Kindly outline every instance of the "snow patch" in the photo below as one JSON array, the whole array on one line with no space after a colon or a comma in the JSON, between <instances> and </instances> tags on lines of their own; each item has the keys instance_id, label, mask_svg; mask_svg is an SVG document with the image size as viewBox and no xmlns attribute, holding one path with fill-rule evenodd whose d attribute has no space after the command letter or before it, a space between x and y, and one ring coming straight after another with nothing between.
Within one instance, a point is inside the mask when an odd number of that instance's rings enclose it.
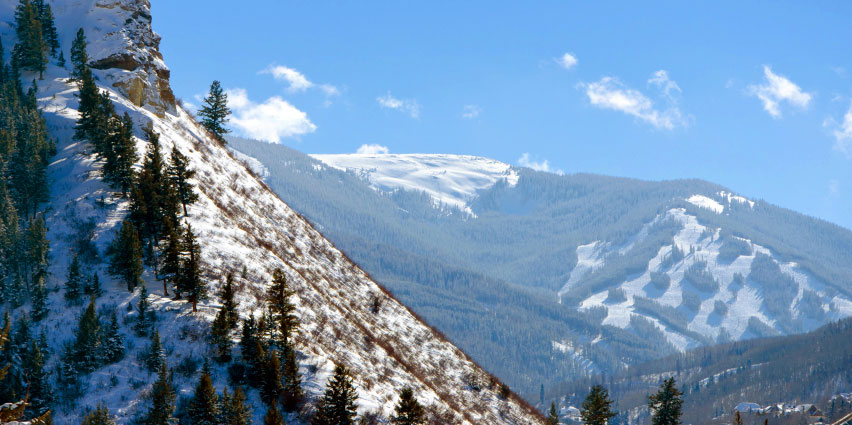
<instances>
[{"instance_id":1,"label":"snow patch","mask_svg":"<svg viewBox=\"0 0 852 425\"><path fill-rule=\"evenodd\" d=\"M724 210L724 206L715 200L703 195L696 194L686 199L686 201L696 206L710 210L717 214L721 214Z\"/></svg>"}]
</instances>

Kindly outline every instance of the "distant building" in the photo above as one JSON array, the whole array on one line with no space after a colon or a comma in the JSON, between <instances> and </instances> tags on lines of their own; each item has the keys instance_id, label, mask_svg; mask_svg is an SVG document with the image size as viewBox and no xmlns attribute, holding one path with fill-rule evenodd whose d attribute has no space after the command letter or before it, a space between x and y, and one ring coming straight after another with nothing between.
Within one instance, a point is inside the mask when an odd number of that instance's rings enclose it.
<instances>
[{"instance_id":1,"label":"distant building","mask_svg":"<svg viewBox=\"0 0 852 425\"><path fill-rule=\"evenodd\" d=\"M748 402L741 402L736 406L734 410L743 413L759 413L762 411L761 406L756 403Z\"/></svg>"}]
</instances>

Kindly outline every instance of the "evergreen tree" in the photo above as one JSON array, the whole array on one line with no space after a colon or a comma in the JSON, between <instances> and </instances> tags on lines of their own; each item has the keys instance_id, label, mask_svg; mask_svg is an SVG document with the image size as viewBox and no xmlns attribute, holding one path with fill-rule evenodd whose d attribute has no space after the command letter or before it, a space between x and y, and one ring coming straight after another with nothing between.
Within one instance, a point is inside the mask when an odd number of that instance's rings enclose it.
<instances>
[{"instance_id":1,"label":"evergreen tree","mask_svg":"<svg viewBox=\"0 0 852 425\"><path fill-rule=\"evenodd\" d=\"M19 67L40 72L40 80L43 76L43 72L46 70L47 60L46 53L49 47L45 43L42 28L42 23L39 19L39 15L37 11L30 0L21 0L15 11L15 22L16 32L19 42L15 47L13 54L13 59Z\"/></svg>"},{"instance_id":2,"label":"evergreen tree","mask_svg":"<svg viewBox=\"0 0 852 425\"><path fill-rule=\"evenodd\" d=\"M222 311L223 309L227 322L228 329L236 329L239 323L238 304L235 298L235 291L233 279L233 274L229 273L227 276L220 295L220 300L222 304Z\"/></svg>"},{"instance_id":3,"label":"evergreen tree","mask_svg":"<svg viewBox=\"0 0 852 425\"><path fill-rule=\"evenodd\" d=\"M94 299L92 299L80 318L73 345L73 359L78 371L86 373L94 371L100 366L100 351L101 347L100 332L100 324L97 318Z\"/></svg>"},{"instance_id":4,"label":"evergreen tree","mask_svg":"<svg viewBox=\"0 0 852 425\"><path fill-rule=\"evenodd\" d=\"M268 408L266 413L264 417L264 425L284 425L284 421L282 416L276 405L272 403Z\"/></svg>"},{"instance_id":5,"label":"evergreen tree","mask_svg":"<svg viewBox=\"0 0 852 425\"><path fill-rule=\"evenodd\" d=\"M88 296L97 298L103 295L103 290L101 286L98 274L94 273L90 279L88 280L83 289L84 294Z\"/></svg>"},{"instance_id":6,"label":"evergreen tree","mask_svg":"<svg viewBox=\"0 0 852 425\"><path fill-rule=\"evenodd\" d=\"M304 398L304 394L301 385L301 378L298 365L295 354L295 350L291 343L284 347L282 354L283 360L282 376L283 374L283 384L282 403L285 410L289 412L296 411Z\"/></svg>"},{"instance_id":7,"label":"evergreen tree","mask_svg":"<svg viewBox=\"0 0 852 425\"><path fill-rule=\"evenodd\" d=\"M261 381L260 390L261 399L268 405L275 405L278 401L283 389L280 361L274 350L263 350L262 348L261 352L262 362L260 377Z\"/></svg>"},{"instance_id":8,"label":"evergreen tree","mask_svg":"<svg viewBox=\"0 0 852 425\"><path fill-rule=\"evenodd\" d=\"M82 274L80 270L80 265L76 254L73 256L67 272L67 279L65 285L65 293L64 295L66 299L73 303L78 303L80 300L84 285Z\"/></svg>"},{"instance_id":9,"label":"evergreen tree","mask_svg":"<svg viewBox=\"0 0 852 425\"><path fill-rule=\"evenodd\" d=\"M83 75L84 70L88 70L88 62L89 60L87 52L87 42L84 31L81 27L77 32L75 38L72 43L71 50L72 75L75 79L79 79Z\"/></svg>"},{"instance_id":10,"label":"evergreen tree","mask_svg":"<svg viewBox=\"0 0 852 425\"><path fill-rule=\"evenodd\" d=\"M398 404L396 406L395 413L390 422L396 425L423 425L426 423L424 410L414 396L413 391L409 386L400 391Z\"/></svg>"},{"instance_id":11,"label":"evergreen tree","mask_svg":"<svg viewBox=\"0 0 852 425\"><path fill-rule=\"evenodd\" d=\"M27 391L29 395L29 399L28 416L37 417L42 415L48 412L48 408L53 399L53 394L49 379L49 374L45 369L45 359L39 346L34 339L30 344L27 355L24 360L24 374L28 383Z\"/></svg>"},{"instance_id":12,"label":"evergreen tree","mask_svg":"<svg viewBox=\"0 0 852 425\"><path fill-rule=\"evenodd\" d=\"M652 425L680 425L681 421L683 400L682 397L683 393L675 387L675 379L671 376L662 383L658 392L648 397L648 404L652 414L651 421Z\"/></svg>"},{"instance_id":13,"label":"evergreen tree","mask_svg":"<svg viewBox=\"0 0 852 425\"><path fill-rule=\"evenodd\" d=\"M101 326L102 333L101 339L103 348L102 361L103 364L112 364L122 359L125 353L125 349L122 336L119 331L120 328L117 320L117 316L115 310L111 310L109 321Z\"/></svg>"},{"instance_id":14,"label":"evergreen tree","mask_svg":"<svg viewBox=\"0 0 852 425\"><path fill-rule=\"evenodd\" d=\"M232 395L229 395L225 388L222 399L222 412L221 423L229 425L251 425L251 414L245 404L246 400L245 392L238 386Z\"/></svg>"},{"instance_id":15,"label":"evergreen tree","mask_svg":"<svg viewBox=\"0 0 852 425\"><path fill-rule=\"evenodd\" d=\"M39 19L42 25L42 32L45 45L50 49L50 54L55 57L57 50L59 50L59 43L58 34L55 26L54 17L51 6L43 0L36 0L35 3L39 5L37 8Z\"/></svg>"},{"instance_id":16,"label":"evergreen tree","mask_svg":"<svg viewBox=\"0 0 852 425\"><path fill-rule=\"evenodd\" d=\"M164 296L168 296L168 284L170 283L176 287L181 273L182 228L178 225L174 225L172 220L167 217L164 221L164 228L165 246L160 254L160 276L163 280Z\"/></svg>"},{"instance_id":17,"label":"evergreen tree","mask_svg":"<svg viewBox=\"0 0 852 425\"><path fill-rule=\"evenodd\" d=\"M137 335L141 336L148 335L153 327L154 318L153 316L154 312L149 311L150 301L149 303L147 288L142 284L140 291L139 300L137 304L137 316L136 321L133 326L133 328Z\"/></svg>"},{"instance_id":18,"label":"evergreen tree","mask_svg":"<svg viewBox=\"0 0 852 425\"><path fill-rule=\"evenodd\" d=\"M357 406L356 402L357 396L348 372L343 366L336 366L334 375L330 380L324 395L318 404L316 414L312 421L312 425L354 425L357 414Z\"/></svg>"},{"instance_id":19,"label":"evergreen tree","mask_svg":"<svg viewBox=\"0 0 852 425\"><path fill-rule=\"evenodd\" d=\"M159 137L150 124L143 129L148 143L148 148L140 172L136 179L131 192L131 219L138 229L153 262L153 252L166 237L166 226L177 221L178 198L171 180L168 176L164 160L161 153Z\"/></svg>"},{"instance_id":20,"label":"evergreen tree","mask_svg":"<svg viewBox=\"0 0 852 425\"><path fill-rule=\"evenodd\" d=\"M163 349L158 331L154 329L151 339L151 344L143 356L143 360L148 370L152 372L161 369L165 363L165 354Z\"/></svg>"},{"instance_id":21,"label":"evergreen tree","mask_svg":"<svg viewBox=\"0 0 852 425\"><path fill-rule=\"evenodd\" d=\"M83 420L82 425L115 425L115 421L110 414L108 408L100 402L95 410L90 412L85 416Z\"/></svg>"},{"instance_id":22,"label":"evergreen tree","mask_svg":"<svg viewBox=\"0 0 852 425\"><path fill-rule=\"evenodd\" d=\"M60 51L59 56L57 60L57 65L63 68L65 68L66 64L66 60L64 56L64 52Z\"/></svg>"},{"instance_id":23,"label":"evergreen tree","mask_svg":"<svg viewBox=\"0 0 852 425\"><path fill-rule=\"evenodd\" d=\"M211 343L216 346L217 352L216 360L222 362L229 362L231 358L231 348L232 344L226 311L222 308L218 312L211 326Z\"/></svg>"},{"instance_id":24,"label":"evergreen tree","mask_svg":"<svg viewBox=\"0 0 852 425\"><path fill-rule=\"evenodd\" d=\"M34 282L40 277L46 277L49 264L49 256L50 242L47 238L47 229L42 215L38 214L34 219L30 221L26 234L27 251L26 252L26 262L28 265L28 271L30 279Z\"/></svg>"},{"instance_id":25,"label":"evergreen tree","mask_svg":"<svg viewBox=\"0 0 852 425\"><path fill-rule=\"evenodd\" d=\"M218 398L210 376L209 371L205 369L201 376L192 398L187 409L187 413L193 425L219 425L219 417L220 413L219 409Z\"/></svg>"},{"instance_id":26,"label":"evergreen tree","mask_svg":"<svg viewBox=\"0 0 852 425\"><path fill-rule=\"evenodd\" d=\"M178 150L176 145L174 145L171 154L171 163L168 170L171 179L177 194L178 199L183 208L184 217L188 215L187 210L187 206L193 204L199 199L198 195L195 191L190 179L194 178L196 171L189 167L189 159Z\"/></svg>"},{"instance_id":27,"label":"evergreen tree","mask_svg":"<svg viewBox=\"0 0 852 425\"><path fill-rule=\"evenodd\" d=\"M210 91L208 95L204 100L204 104L201 108L198 113L202 118L202 124L220 143L225 143L224 137L229 131L225 127L228 121L228 117L231 112L227 105L227 95L222 89L219 81L213 81L210 87Z\"/></svg>"},{"instance_id":28,"label":"evergreen tree","mask_svg":"<svg viewBox=\"0 0 852 425\"><path fill-rule=\"evenodd\" d=\"M187 224L185 235L183 248L187 254L183 260L180 268L181 272L177 285L179 294L185 294L192 305L193 312L197 312L197 303L206 298L206 287L201 279L200 272L200 247L196 241L195 236L190 226Z\"/></svg>"},{"instance_id":29,"label":"evergreen tree","mask_svg":"<svg viewBox=\"0 0 852 425\"><path fill-rule=\"evenodd\" d=\"M558 425L559 423L559 419L555 404L556 403L551 403L551 406L546 421L546 425Z\"/></svg>"},{"instance_id":30,"label":"evergreen tree","mask_svg":"<svg viewBox=\"0 0 852 425\"><path fill-rule=\"evenodd\" d=\"M32 295L32 316L34 320L39 321L43 319L48 315L49 311L47 306L48 292L44 282L44 277L40 276L37 280Z\"/></svg>"},{"instance_id":31,"label":"evergreen tree","mask_svg":"<svg viewBox=\"0 0 852 425\"><path fill-rule=\"evenodd\" d=\"M122 223L122 227L116 233L114 240L107 250L107 254L110 258L109 272L122 279L126 284L130 292L140 283L143 270L142 265L142 254L141 243L136 229L132 222L126 220Z\"/></svg>"},{"instance_id":32,"label":"evergreen tree","mask_svg":"<svg viewBox=\"0 0 852 425\"><path fill-rule=\"evenodd\" d=\"M109 131L106 143L112 150L111 155L107 155L107 160L104 168L105 176L109 182L113 184L126 196L130 190L134 179L134 175L133 166L138 159L138 154L136 150L136 144L133 138L133 121L127 112L121 117L114 116L109 119Z\"/></svg>"},{"instance_id":33,"label":"evergreen tree","mask_svg":"<svg viewBox=\"0 0 852 425\"><path fill-rule=\"evenodd\" d=\"M594 385L581 406L581 415L585 424L590 425L607 425L608 421L617 414L611 410L612 402L609 398L608 391L601 385Z\"/></svg>"},{"instance_id":34,"label":"evergreen tree","mask_svg":"<svg viewBox=\"0 0 852 425\"><path fill-rule=\"evenodd\" d=\"M242 325L240 345L242 359L248 368L248 375L251 382L257 382L256 378L259 373L261 359L259 351L260 344L256 321L253 315L248 318L244 319Z\"/></svg>"},{"instance_id":35,"label":"evergreen tree","mask_svg":"<svg viewBox=\"0 0 852 425\"><path fill-rule=\"evenodd\" d=\"M145 425L173 425L175 422L173 415L175 407L175 400L176 396L172 383L172 378L171 373L167 370L165 362L162 362L159 367L158 378L151 390L151 395L152 405L142 422Z\"/></svg>"},{"instance_id":36,"label":"evergreen tree","mask_svg":"<svg viewBox=\"0 0 852 425\"><path fill-rule=\"evenodd\" d=\"M286 277L281 269L277 269L273 271L273 279L267 295L267 307L270 313L273 326L273 338L279 347L285 347L289 342L291 333L295 331L299 325L298 317L294 314L296 309L289 299L295 292L288 287Z\"/></svg>"},{"instance_id":37,"label":"evergreen tree","mask_svg":"<svg viewBox=\"0 0 852 425\"><path fill-rule=\"evenodd\" d=\"M0 410L0 423L20 423L21 419L24 415L26 406L25 400L14 402L7 399L3 401L6 407ZM5 344L8 340L9 330L8 316L5 325L2 331L0 331L0 357L5 358ZM7 377L10 367L8 363L0 371L0 381L4 381ZM34 419L33 423L43 422L49 420L48 415L44 415Z\"/></svg>"}]
</instances>

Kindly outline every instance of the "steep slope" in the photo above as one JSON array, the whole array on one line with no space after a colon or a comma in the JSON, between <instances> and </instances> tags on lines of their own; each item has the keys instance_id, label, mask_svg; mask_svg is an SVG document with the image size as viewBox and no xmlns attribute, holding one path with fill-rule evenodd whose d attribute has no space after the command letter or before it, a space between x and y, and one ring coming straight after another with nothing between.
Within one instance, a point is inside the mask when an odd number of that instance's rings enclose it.
<instances>
[{"instance_id":1,"label":"steep slope","mask_svg":"<svg viewBox=\"0 0 852 425\"><path fill-rule=\"evenodd\" d=\"M202 250L204 276L214 294L225 273L248 268L240 282L238 299L243 317L259 312L272 269L282 268L296 293L294 299L302 325L296 344L305 387L311 399L319 396L335 364L345 365L353 372L361 412L373 411L390 416L399 389L410 385L434 417L444 417L443 421L476 424L536 424L540 419L516 397L500 398L499 383L377 285L360 269L194 123L191 117L173 102L167 80L168 72L157 49L158 37L152 32L149 4L144 0L65 0L51 2L65 50L79 25L87 31L94 67L102 89L108 90L118 113L129 113L137 130L150 123L160 135L164 152L176 146L190 158L200 198L190 209L188 221L198 235ZM68 71L51 64L44 81L39 82L38 100L59 150L49 169L53 189L47 216L52 254L49 307L53 313L38 326L48 333L53 354L48 364L57 367L62 345L72 338L67 326L75 321L80 307L66 306L61 289L72 244L92 242L102 253L128 209L127 202L102 182L100 165L86 144L71 140L77 114L77 87L67 81ZM170 365L186 365L174 379L180 395L187 396L197 378L198 363L209 356L208 326L218 305L213 300L201 304L196 315L186 303L163 297L161 284L148 272L145 277ZM143 372L138 357L144 346L124 329L130 352L123 360L85 377L85 396L78 405L54 410L57 423L77 423L83 411L102 401L126 424L148 408L145 393L154 377ZM134 319L128 309L138 298L110 279L103 280L108 293L98 300L98 311L117 310L126 325ZM15 40L9 23L14 5L6 1L0 7L2 40ZM224 365L213 364L215 384L220 391L228 380ZM249 392L256 421L263 415L255 390ZM105 276L103 264L96 262L86 268ZM13 318L24 313L27 307L13 311ZM137 140L137 151L144 152L144 142Z\"/></svg>"},{"instance_id":2,"label":"steep slope","mask_svg":"<svg viewBox=\"0 0 852 425\"><path fill-rule=\"evenodd\" d=\"M266 181L350 254L362 266L494 372L537 400L539 384L601 371L613 374L628 364L711 343L804 332L852 314L851 294L847 284L852 273L844 258L852 253L852 231L761 202L745 199L720 186L694 180L651 182L583 174L562 176L513 168L518 179L508 183L498 177L475 188L460 210L434 208L434 202L449 193L434 193L452 183L435 184L420 177L478 174L483 167L462 157L440 155L443 165L430 168L427 155L325 155L312 157L281 147L234 138L231 146L262 161ZM454 167L445 175L441 167L448 164ZM494 344L507 349L495 353ZM484 330L495 320L495 330Z\"/></svg>"}]
</instances>

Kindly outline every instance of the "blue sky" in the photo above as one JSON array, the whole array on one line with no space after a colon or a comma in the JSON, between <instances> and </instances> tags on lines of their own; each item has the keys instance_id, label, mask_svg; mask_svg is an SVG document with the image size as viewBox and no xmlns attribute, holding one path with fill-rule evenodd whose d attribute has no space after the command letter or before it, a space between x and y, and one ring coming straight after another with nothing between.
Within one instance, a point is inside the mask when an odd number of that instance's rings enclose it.
<instances>
[{"instance_id":1,"label":"blue sky","mask_svg":"<svg viewBox=\"0 0 852 425\"><path fill-rule=\"evenodd\" d=\"M354 152L366 144L395 153L427 152L483 155L511 163L566 172L587 172L650 179L701 178L727 186L748 197L761 199L852 228L852 31L850 2L639 2L373 1L344 2L257 0L239 2L219 0L153 0L154 27L163 37L161 49L172 72L172 87L183 101L194 104L216 78L230 91L235 114L232 124L237 133L277 141L309 153Z\"/></svg>"}]
</instances>

